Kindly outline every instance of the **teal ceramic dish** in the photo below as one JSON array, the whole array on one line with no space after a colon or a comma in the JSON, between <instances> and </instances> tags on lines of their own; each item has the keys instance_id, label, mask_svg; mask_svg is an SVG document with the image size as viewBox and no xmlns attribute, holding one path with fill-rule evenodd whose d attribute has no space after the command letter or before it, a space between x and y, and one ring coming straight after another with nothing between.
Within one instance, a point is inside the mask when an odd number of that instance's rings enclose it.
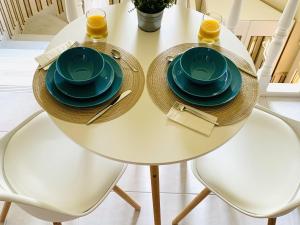
<instances>
[{"instance_id":1,"label":"teal ceramic dish","mask_svg":"<svg viewBox=\"0 0 300 225\"><path fill-rule=\"evenodd\" d=\"M212 49L204 47L196 47L190 49L183 53L180 62L183 71L186 78L195 83L200 84L208 84L213 83L217 81L226 75L227 67L226 59L223 55L216 51Z\"/></svg>"},{"instance_id":2,"label":"teal ceramic dish","mask_svg":"<svg viewBox=\"0 0 300 225\"><path fill-rule=\"evenodd\" d=\"M211 84L203 85L196 84L192 82L183 75L184 72L182 70L180 64L180 60L181 54L174 59L174 65L172 71L173 79L177 86L183 91L191 95L198 97L212 97L218 95L222 93L228 88L231 83L232 79L232 76L230 72L226 72L226 73L227 74L217 81Z\"/></svg>"},{"instance_id":3,"label":"teal ceramic dish","mask_svg":"<svg viewBox=\"0 0 300 225\"><path fill-rule=\"evenodd\" d=\"M123 73L119 65L114 59L109 56L105 54L102 54L105 61L111 65L113 69L114 73L114 80L110 88L106 91L100 95L96 97L88 99L82 99L82 100L74 98L69 97L60 92L56 87L54 81L55 68L55 64L52 64L47 73L45 83L46 81L46 87L51 96L59 102L65 105L78 108L91 107L99 105L106 102L111 99L117 94L121 87L123 80Z\"/></svg>"},{"instance_id":4,"label":"teal ceramic dish","mask_svg":"<svg viewBox=\"0 0 300 225\"><path fill-rule=\"evenodd\" d=\"M77 86L79 85L73 85L68 82L64 79L55 71L54 77L54 81L57 88L64 94L70 97L75 98L83 99L96 97L97 96L103 93L112 85L114 78L114 74L112 66L106 61L105 60L104 67L104 68L101 73L95 80L95 81L85 85Z\"/></svg>"},{"instance_id":5,"label":"teal ceramic dish","mask_svg":"<svg viewBox=\"0 0 300 225\"><path fill-rule=\"evenodd\" d=\"M56 64L56 68L60 76L68 82L75 85L84 85L93 82L101 73L104 67L104 60L102 54L93 49L84 47L78 47L72 48L67 50L60 55L57 60Z\"/></svg>"},{"instance_id":6,"label":"teal ceramic dish","mask_svg":"<svg viewBox=\"0 0 300 225\"><path fill-rule=\"evenodd\" d=\"M213 97L207 98L201 98L190 95L181 90L176 84L173 79L172 70L175 62L173 61L170 65L167 72L167 81L169 85L169 86L174 93L176 95L180 98L184 100L186 102L196 106L201 106L208 107L219 106L224 104L227 103L235 98L239 92L241 88L242 80L240 72L233 62L230 60L226 58L226 59L228 66L228 71L232 76L232 81L230 85L227 89L226 91L219 95Z\"/></svg>"}]
</instances>

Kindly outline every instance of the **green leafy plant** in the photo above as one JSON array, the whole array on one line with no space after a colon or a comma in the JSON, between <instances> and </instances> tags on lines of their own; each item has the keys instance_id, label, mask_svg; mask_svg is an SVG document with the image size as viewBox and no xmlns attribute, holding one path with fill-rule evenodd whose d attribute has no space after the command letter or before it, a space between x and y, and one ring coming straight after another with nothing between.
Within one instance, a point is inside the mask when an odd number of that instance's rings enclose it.
<instances>
[{"instance_id":1,"label":"green leafy plant","mask_svg":"<svg viewBox=\"0 0 300 225\"><path fill-rule=\"evenodd\" d=\"M156 13L161 11L165 8L167 8L171 6L175 3L175 0L132 0L136 8L141 11L147 13Z\"/></svg>"}]
</instances>

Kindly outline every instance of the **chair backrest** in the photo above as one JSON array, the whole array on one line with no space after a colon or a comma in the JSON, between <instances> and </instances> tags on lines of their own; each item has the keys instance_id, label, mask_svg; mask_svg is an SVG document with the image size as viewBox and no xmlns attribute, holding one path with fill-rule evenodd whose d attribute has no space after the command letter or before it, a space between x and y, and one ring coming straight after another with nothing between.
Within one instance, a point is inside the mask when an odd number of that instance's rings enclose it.
<instances>
[{"instance_id":1,"label":"chair backrest","mask_svg":"<svg viewBox=\"0 0 300 225\"><path fill-rule=\"evenodd\" d=\"M28 118L13 130L0 139L0 165L2 169L0 171L0 201L14 202L30 214L38 218L48 221L58 221L62 222L86 215L93 211L102 201L110 191L123 173L126 167L123 163L119 163L99 157L83 148L65 136L63 132L57 128L46 113L39 111ZM99 178L99 171L103 174Z\"/></svg>"},{"instance_id":2,"label":"chair backrest","mask_svg":"<svg viewBox=\"0 0 300 225\"><path fill-rule=\"evenodd\" d=\"M276 113L273 111L269 109L259 105L256 105L255 107L266 112L275 116L282 119L283 120L291 126L289 127L292 127L297 134L300 140L300 121L295 120L284 116L280 114Z\"/></svg>"},{"instance_id":3,"label":"chair backrest","mask_svg":"<svg viewBox=\"0 0 300 225\"><path fill-rule=\"evenodd\" d=\"M280 208L273 212L275 218L279 216L284 215L299 206L300 206L300 178L299 176L298 185L298 186L291 198L287 200L287 203ZM280 114L274 112L267 108L257 105L255 107L266 112L279 118L286 122L295 132L297 134L299 141L299 145L300 143L300 121L295 120L284 116Z\"/></svg>"},{"instance_id":4,"label":"chair backrest","mask_svg":"<svg viewBox=\"0 0 300 225\"><path fill-rule=\"evenodd\" d=\"M29 117L15 128L4 136L0 141L0 168L1 166L0 175L0 200L3 201L13 202L40 208L57 212L62 213L61 210L57 209L56 208L45 203L21 194L17 194L12 191L13 190L8 183L6 179L6 177L4 173L4 156L6 147L8 143L14 134L25 125L34 118L42 112L43 111L38 111Z\"/></svg>"}]
</instances>

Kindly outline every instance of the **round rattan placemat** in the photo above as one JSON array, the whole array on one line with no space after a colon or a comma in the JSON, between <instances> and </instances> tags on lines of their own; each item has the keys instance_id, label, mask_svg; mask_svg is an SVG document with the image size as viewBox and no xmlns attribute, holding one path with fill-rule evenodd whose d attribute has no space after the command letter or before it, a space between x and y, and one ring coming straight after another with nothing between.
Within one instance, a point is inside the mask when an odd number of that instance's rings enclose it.
<instances>
[{"instance_id":1,"label":"round rattan placemat","mask_svg":"<svg viewBox=\"0 0 300 225\"><path fill-rule=\"evenodd\" d=\"M167 56L174 56L185 51L189 48L197 46L202 46L202 44L194 43L185 43L187 44L182 44L169 48L156 57L151 64L148 70L147 77L147 89L153 101L164 113L168 113L175 101L181 102L190 106L190 104L179 98L172 92L168 85L166 78L168 63L166 59ZM241 71L242 77L242 86L238 95L230 102L221 106L211 107L204 107L192 106L217 117L220 125L229 125L237 122L247 117L251 112L256 103L258 95L258 83L256 78ZM250 71L253 71L247 61L228 50L218 46L212 45L211 47L225 55L237 65Z\"/></svg>"},{"instance_id":2,"label":"round rattan placemat","mask_svg":"<svg viewBox=\"0 0 300 225\"><path fill-rule=\"evenodd\" d=\"M96 120L94 123L109 121L118 117L130 110L138 100L141 95L144 88L144 84L145 80L143 70L140 64L136 58L124 50L122 49L107 43L93 42L86 42L81 45L83 46L93 48L109 55L112 48L119 50L121 52L122 58L138 69L138 72L133 72L122 59L117 61L121 66L124 77L121 88L117 95L128 89L132 90L131 94L108 111ZM56 118L66 121L76 123L85 123L99 111L110 103L111 101L107 102L95 107L85 108L74 108L61 104L54 99L48 92L45 85L46 70L41 69L36 71L33 80L33 91L36 99L43 109Z\"/></svg>"}]
</instances>

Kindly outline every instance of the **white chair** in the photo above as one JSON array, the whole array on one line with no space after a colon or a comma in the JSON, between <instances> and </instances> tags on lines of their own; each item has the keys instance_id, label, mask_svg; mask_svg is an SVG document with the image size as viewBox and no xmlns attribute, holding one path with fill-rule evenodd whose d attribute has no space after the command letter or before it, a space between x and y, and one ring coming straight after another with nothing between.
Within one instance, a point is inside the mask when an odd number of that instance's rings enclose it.
<instances>
[{"instance_id":1,"label":"white chair","mask_svg":"<svg viewBox=\"0 0 300 225\"><path fill-rule=\"evenodd\" d=\"M286 214L300 205L300 122L285 117L274 113L265 108L257 107L252 113L248 121L238 134L216 150L204 156L192 161L192 170L196 178L207 187L194 198L192 202L173 220L173 224L177 224L182 219L212 191L218 196L230 205L243 213L253 217L264 218L268 218L268 225L275 225L276 221L276 217Z\"/></svg>"},{"instance_id":2,"label":"white chair","mask_svg":"<svg viewBox=\"0 0 300 225\"><path fill-rule=\"evenodd\" d=\"M113 190L137 210L140 210L140 206L136 203L124 192L116 185L121 176L126 168L125 164L106 159L84 149L74 143L61 132L48 117L46 113L38 112L30 117L6 135L0 141L0 155L1 159L0 184L0 200L6 201L3 208L0 218L0 222L4 222L7 213L11 202L14 202L30 214L41 219L52 222L57 225L64 221L71 220L91 213L105 198L109 193Z\"/></svg>"},{"instance_id":3,"label":"white chair","mask_svg":"<svg viewBox=\"0 0 300 225\"><path fill-rule=\"evenodd\" d=\"M267 109L257 106L257 109L254 110L246 124L238 134L218 149L211 153L197 159L192 162L192 168L195 176L207 187L173 220L173 224L177 224L181 220L212 191L221 198L233 207L246 214L255 217L268 218L268 225L276 225L276 217L286 214L300 205L300 182L299 178L300 172L300 122L288 118L277 114ZM260 87L260 94L265 95L270 80L272 68L285 38L287 34L287 30L291 23L297 8L298 0L289 0L286 5L278 23L278 27L266 52L265 61L262 67L258 72ZM241 0L234 0L235 4L240 4Z\"/></svg>"}]
</instances>

